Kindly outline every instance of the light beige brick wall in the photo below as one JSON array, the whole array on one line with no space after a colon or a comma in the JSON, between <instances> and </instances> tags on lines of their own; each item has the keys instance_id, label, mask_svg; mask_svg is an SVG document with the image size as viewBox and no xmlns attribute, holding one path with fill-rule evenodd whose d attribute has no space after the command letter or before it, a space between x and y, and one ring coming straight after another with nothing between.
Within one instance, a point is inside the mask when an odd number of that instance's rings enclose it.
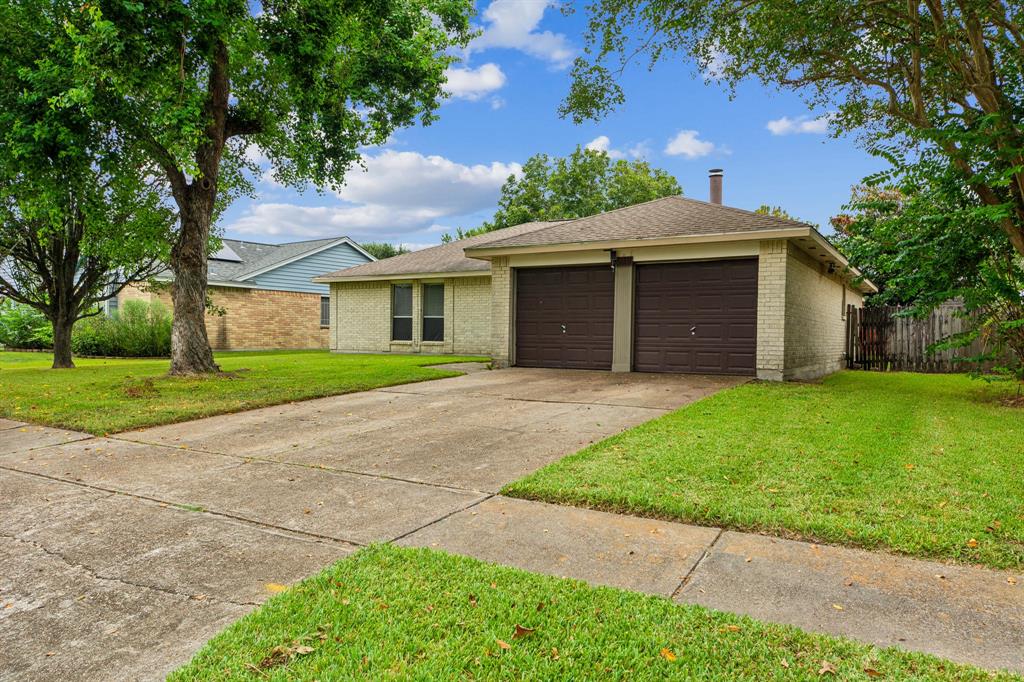
<instances>
[{"instance_id":1,"label":"light beige brick wall","mask_svg":"<svg viewBox=\"0 0 1024 682\"><path fill-rule=\"evenodd\" d=\"M335 338L331 349L344 352L386 352L390 350L391 323L391 303L390 282L371 282L331 283L332 306L337 312L332 321L332 328Z\"/></svg>"},{"instance_id":2,"label":"light beige brick wall","mask_svg":"<svg viewBox=\"0 0 1024 682\"><path fill-rule=\"evenodd\" d=\"M862 305L862 296L845 283L840 273L828 274L826 265L818 262L797 247L790 245L787 256L786 293L785 364L784 379L810 379L819 377L841 369L844 363L847 304Z\"/></svg>"},{"instance_id":3,"label":"light beige brick wall","mask_svg":"<svg viewBox=\"0 0 1024 682\"><path fill-rule=\"evenodd\" d=\"M784 379L786 341L787 337L786 323L787 263L788 245L786 240L764 240L759 244L756 369L758 379L780 381Z\"/></svg>"},{"instance_id":4,"label":"light beige brick wall","mask_svg":"<svg viewBox=\"0 0 1024 682\"><path fill-rule=\"evenodd\" d=\"M422 282L413 281L413 340L409 342L391 342L391 285L403 280L394 281L337 283L331 284L332 310L337 311L332 320L331 349L341 352L414 352L444 354L490 354L492 330L491 319L492 296L489 277L456 277L439 280L428 280L427 283L443 283L445 287L444 303L445 313L443 342L422 342Z\"/></svg>"},{"instance_id":5,"label":"light beige brick wall","mask_svg":"<svg viewBox=\"0 0 1024 682\"><path fill-rule=\"evenodd\" d=\"M511 352L512 340L512 270L509 265L509 257L496 257L491 260L491 353L494 365L498 367L508 367L513 360Z\"/></svg>"},{"instance_id":6,"label":"light beige brick wall","mask_svg":"<svg viewBox=\"0 0 1024 682\"><path fill-rule=\"evenodd\" d=\"M206 314L206 325L211 347L215 350L315 349L328 347L328 329L320 326L320 294L223 287L209 287L208 292L214 306L224 310L224 315ZM173 314L173 305L169 286L161 286L152 290L143 285L125 287L117 298L121 307L127 300L161 301Z\"/></svg>"}]
</instances>

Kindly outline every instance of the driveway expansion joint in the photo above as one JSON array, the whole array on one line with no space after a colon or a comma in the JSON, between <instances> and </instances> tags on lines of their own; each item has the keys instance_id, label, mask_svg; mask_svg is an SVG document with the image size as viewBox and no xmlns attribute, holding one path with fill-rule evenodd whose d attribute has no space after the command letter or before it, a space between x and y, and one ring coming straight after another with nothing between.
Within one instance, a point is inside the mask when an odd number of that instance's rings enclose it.
<instances>
[{"instance_id":1,"label":"driveway expansion joint","mask_svg":"<svg viewBox=\"0 0 1024 682\"><path fill-rule=\"evenodd\" d=\"M395 543L416 533L434 525L438 524L459 513L466 511L483 503L497 496L499 493L490 493L481 498L476 500L471 503L460 508L458 508L419 527L399 535L391 539L389 543Z\"/></svg>"},{"instance_id":2,"label":"driveway expansion joint","mask_svg":"<svg viewBox=\"0 0 1024 682\"><path fill-rule=\"evenodd\" d=\"M69 567L83 572L96 581L105 582L110 582L129 587L162 593L171 596L189 600L204 601L226 604L242 607L253 607L260 606L261 602L242 602L201 594L184 593L173 589L144 583L139 583L123 578L103 575L88 565L74 561L65 555L48 547L37 541L10 534L0 533L0 537L31 546L49 556L56 558Z\"/></svg>"},{"instance_id":3,"label":"driveway expansion joint","mask_svg":"<svg viewBox=\"0 0 1024 682\"><path fill-rule=\"evenodd\" d=\"M710 554L725 532L725 528L719 528L715 537L703 551L701 555L682 579L679 584L669 597L674 601L678 595L682 593L691 580L696 571Z\"/></svg>"}]
</instances>

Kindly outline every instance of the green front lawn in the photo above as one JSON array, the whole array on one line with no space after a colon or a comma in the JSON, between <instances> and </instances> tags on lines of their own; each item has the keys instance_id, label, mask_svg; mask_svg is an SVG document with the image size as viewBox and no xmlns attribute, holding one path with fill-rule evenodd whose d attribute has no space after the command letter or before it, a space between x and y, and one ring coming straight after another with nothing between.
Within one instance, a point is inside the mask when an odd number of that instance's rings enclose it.
<instances>
[{"instance_id":1,"label":"green front lawn","mask_svg":"<svg viewBox=\"0 0 1024 682\"><path fill-rule=\"evenodd\" d=\"M1005 384L988 385L964 376L843 372L827 378L821 385L754 383L728 390L589 447L512 484L502 491L509 495L683 521L872 548L882 548L911 555L1018 569L1024 566L1024 416L1022 409L1001 406L997 399L1015 389Z\"/></svg>"},{"instance_id":2,"label":"green front lawn","mask_svg":"<svg viewBox=\"0 0 1024 682\"><path fill-rule=\"evenodd\" d=\"M49 370L52 358L49 354L0 352L0 417L102 434L320 397L456 375L460 373L433 368L428 365L481 359L455 356L334 354L323 351L217 353L217 360L227 375L198 379L166 376L169 360L111 359L77 359L75 370Z\"/></svg>"},{"instance_id":3,"label":"green front lawn","mask_svg":"<svg viewBox=\"0 0 1024 682\"><path fill-rule=\"evenodd\" d=\"M862 680L880 676L884 679L971 680L1020 679L1008 674L989 673L926 656L851 642L691 606L679 606L663 598L533 574L438 552L380 545L365 549L277 596L212 639L189 664L170 675L171 682L190 680L494 679L553 680L598 679L640 680L683 679L720 680L751 679Z\"/></svg>"}]
</instances>

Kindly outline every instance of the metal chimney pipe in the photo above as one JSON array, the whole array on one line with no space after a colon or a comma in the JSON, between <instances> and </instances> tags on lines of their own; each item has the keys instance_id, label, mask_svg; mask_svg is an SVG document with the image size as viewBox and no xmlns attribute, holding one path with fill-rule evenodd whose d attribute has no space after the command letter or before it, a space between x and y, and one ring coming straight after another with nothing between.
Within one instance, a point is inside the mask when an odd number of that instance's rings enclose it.
<instances>
[{"instance_id":1,"label":"metal chimney pipe","mask_svg":"<svg viewBox=\"0 0 1024 682\"><path fill-rule=\"evenodd\" d=\"M723 192L723 169L717 168L709 169L709 177L710 191L709 202L715 204L722 204Z\"/></svg>"}]
</instances>

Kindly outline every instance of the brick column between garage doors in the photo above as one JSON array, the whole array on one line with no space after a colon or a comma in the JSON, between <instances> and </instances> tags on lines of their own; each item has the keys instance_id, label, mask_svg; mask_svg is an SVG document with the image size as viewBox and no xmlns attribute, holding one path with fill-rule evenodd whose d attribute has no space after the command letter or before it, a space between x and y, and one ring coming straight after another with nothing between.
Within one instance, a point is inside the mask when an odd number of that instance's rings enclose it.
<instances>
[{"instance_id":1,"label":"brick column between garage doors","mask_svg":"<svg viewBox=\"0 0 1024 682\"><path fill-rule=\"evenodd\" d=\"M785 342L786 280L787 271L788 241L784 240L764 240L759 243L756 364L758 380L782 381L784 376Z\"/></svg>"}]
</instances>

